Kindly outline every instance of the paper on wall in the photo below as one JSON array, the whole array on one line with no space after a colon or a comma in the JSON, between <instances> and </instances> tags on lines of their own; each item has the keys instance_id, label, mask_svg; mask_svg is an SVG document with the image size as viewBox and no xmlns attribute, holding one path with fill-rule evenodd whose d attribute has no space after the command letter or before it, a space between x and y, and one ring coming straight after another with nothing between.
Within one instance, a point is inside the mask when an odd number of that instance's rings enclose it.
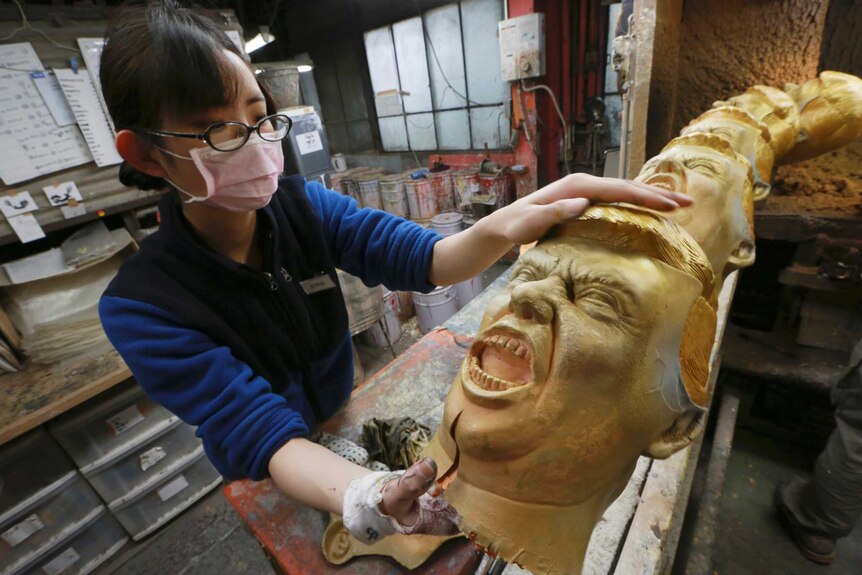
<instances>
[{"instance_id":1,"label":"paper on wall","mask_svg":"<svg viewBox=\"0 0 862 575\"><path fill-rule=\"evenodd\" d=\"M22 243L26 243L40 239L45 237L45 234L35 217L31 212L6 219Z\"/></svg>"},{"instance_id":2,"label":"paper on wall","mask_svg":"<svg viewBox=\"0 0 862 575\"><path fill-rule=\"evenodd\" d=\"M16 193L7 195L0 198L0 209L5 217L9 218L37 210L38 206L28 191L23 191Z\"/></svg>"},{"instance_id":3,"label":"paper on wall","mask_svg":"<svg viewBox=\"0 0 862 575\"><path fill-rule=\"evenodd\" d=\"M304 155L323 150L322 142L318 131L315 130L307 133L297 134L295 137L298 149L301 155Z\"/></svg>"},{"instance_id":4,"label":"paper on wall","mask_svg":"<svg viewBox=\"0 0 862 575\"><path fill-rule=\"evenodd\" d=\"M100 105L97 93L89 74L77 73L69 69L55 69L54 71L72 110L89 149L98 166L103 167L121 163L122 159L115 148L114 135L107 116Z\"/></svg>"},{"instance_id":5,"label":"paper on wall","mask_svg":"<svg viewBox=\"0 0 862 575\"><path fill-rule=\"evenodd\" d=\"M92 157L81 134L75 125L58 127L34 82L29 72L44 69L29 43L18 43L0 46L0 66L25 71L0 70L0 177L6 185L10 185L89 162Z\"/></svg>"},{"instance_id":6,"label":"paper on wall","mask_svg":"<svg viewBox=\"0 0 862 575\"><path fill-rule=\"evenodd\" d=\"M86 205L82 202L77 202L74 206L70 200L68 205L61 206L61 211L65 219L71 219L77 217L82 216L86 214Z\"/></svg>"},{"instance_id":7,"label":"paper on wall","mask_svg":"<svg viewBox=\"0 0 862 575\"><path fill-rule=\"evenodd\" d=\"M66 98L55 75L51 72L37 71L30 74L31 78L54 119L58 126L67 126L75 123L75 118Z\"/></svg>"},{"instance_id":8,"label":"paper on wall","mask_svg":"<svg viewBox=\"0 0 862 575\"><path fill-rule=\"evenodd\" d=\"M0 46L0 65L6 68L10 68L27 73L44 70L44 68L33 47L29 42L22 42L20 43L4 44Z\"/></svg>"},{"instance_id":9,"label":"paper on wall","mask_svg":"<svg viewBox=\"0 0 862 575\"><path fill-rule=\"evenodd\" d=\"M109 126L113 136L115 136L115 130L101 89L100 74L100 63L101 57L106 41L104 38L78 38L77 42L82 53L87 70L93 85L103 112L108 121Z\"/></svg>"},{"instance_id":10,"label":"paper on wall","mask_svg":"<svg viewBox=\"0 0 862 575\"><path fill-rule=\"evenodd\" d=\"M63 206L69 204L73 199L75 203L83 201L81 194L74 182L69 181L60 183L55 185L43 187L43 191L50 203L52 207Z\"/></svg>"}]
</instances>

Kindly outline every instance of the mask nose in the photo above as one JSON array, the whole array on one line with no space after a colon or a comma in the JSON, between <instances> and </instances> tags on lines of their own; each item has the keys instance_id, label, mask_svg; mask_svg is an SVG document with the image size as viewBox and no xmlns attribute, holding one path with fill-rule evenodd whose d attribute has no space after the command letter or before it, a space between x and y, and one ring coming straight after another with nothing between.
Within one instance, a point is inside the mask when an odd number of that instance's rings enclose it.
<instances>
[{"instance_id":1,"label":"mask nose","mask_svg":"<svg viewBox=\"0 0 862 575\"><path fill-rule=\"evenodd\" d=\"M510 310L520 319L531 321L541 324L549 324L554 316L554 309L550 299L553 292L558 290L562 287L562 280L555 278L547 278L539 281L530 281L519 284L512 289L510 301Z\"/></svg>"},{"instance_id":2,"label":"mask nose","mask_svg":"<svg viewBox=\"0 0 862 575\"><path fill-rule=\"evenodd\" d=\"M671 158L663 158L658 164L655 170L656 173L664 173L681 174L683 170L678 162Z\"/></svg>"}]
</instances>

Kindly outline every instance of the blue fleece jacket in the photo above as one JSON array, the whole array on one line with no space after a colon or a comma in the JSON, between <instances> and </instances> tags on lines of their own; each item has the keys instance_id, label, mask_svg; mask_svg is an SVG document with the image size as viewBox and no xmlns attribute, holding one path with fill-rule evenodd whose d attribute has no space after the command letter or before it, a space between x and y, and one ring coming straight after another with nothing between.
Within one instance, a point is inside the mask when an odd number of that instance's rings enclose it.
<instances>
[{"instance_id":1,"label":"blue fleece jacket","mask_svg":"<svg viewBox=\"0 0 862 575\"><path fill-rule=\"evenodd\" d=\"M361 278L369 286L384 284L391 289L429 291L435 287L427 281L434 246L440 235L379 210L359 209L352 199L297 177L283 178L270 205L258 211L258 235L264 260L263 271L237 263L204 246L184 219L178 200L171 194L160 201L161 226L122 267L102 297L99 310L104 330L145 392L197 429L210 459L225 477L262 479L268 475L268 463L274 452L290 439L305 435L319 422L333 415L349 398L353 379L352 347L342 293L337 282L336 266ZM306 294L302 281L328 274L336 287Z\"/></svg>"}]
</instances>

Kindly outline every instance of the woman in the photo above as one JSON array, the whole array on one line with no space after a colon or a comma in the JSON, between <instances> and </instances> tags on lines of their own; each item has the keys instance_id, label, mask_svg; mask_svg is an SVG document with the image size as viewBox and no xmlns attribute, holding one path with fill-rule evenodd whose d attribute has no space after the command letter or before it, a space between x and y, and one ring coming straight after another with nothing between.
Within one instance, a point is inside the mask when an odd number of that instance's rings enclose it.
<instances>
[{"instance_id":1,"label":"woman","mask_svg":"<svg viewBox=\"0 0 862 575\"><path fill-rule=\"evenodd\" d=\"M423 459L403 475L371 473L304 439L317 424L333 415L348 400L352 384L352 352L346 314L334 267L361 277L369 285L384 283L389 289L426 291L476 276L512 247L541 237L554 223L579 214L592 200L630 202L665 211L690 203L685 197L642 185L581 175L567 177L479 221L469 230L447 238L381 211L358 208L353 200L298 177L279 178L283 165L281 141L289 131L289 120L279 115L257 82L247 59L216 25L171 0L153 0L142 6L125 8L111 25L101 62L101 86L117 132L116 146L124 160L120 181L144 189L170 190L160 200L161 226L124 265L101 299L100 314L105 331L147 394L196 427L212 463L227 479L271 477L287 495L317 508L345 515L345 525L366 543L393 532L445 532L454 530L452 509L424 492L434 483L434 463Z\"/></svg>"}]
</instances>

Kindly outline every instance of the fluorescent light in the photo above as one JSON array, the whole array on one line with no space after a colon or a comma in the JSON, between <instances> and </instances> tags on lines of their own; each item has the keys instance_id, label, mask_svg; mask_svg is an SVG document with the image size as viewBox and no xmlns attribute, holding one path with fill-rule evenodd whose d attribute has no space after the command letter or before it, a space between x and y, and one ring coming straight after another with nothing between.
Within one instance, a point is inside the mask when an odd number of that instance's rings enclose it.
<instances>
[{"instance_id":1,"label":"fluorescent light","mask_svg":"<svg viewBox=\"0 0 862 575\"><path fill-rule=\"evenodd\" d=\"M261 26L259 33L250 40L245 43L245 49L246 53L250 53L272 42L275 38L269 31L268 26Z\"/></svg>"},{"instance_id":2,"label":"fluorescent light","mask_svg":"<svg viewBox=\"0 0 862 575\"><path fill-rule=\"evenodd\" d=\"M297 66L297 71L301 73L306 72L310 72L314 68L310 65L306 64L302 64Z\"/></svg>"}]
</instances>

